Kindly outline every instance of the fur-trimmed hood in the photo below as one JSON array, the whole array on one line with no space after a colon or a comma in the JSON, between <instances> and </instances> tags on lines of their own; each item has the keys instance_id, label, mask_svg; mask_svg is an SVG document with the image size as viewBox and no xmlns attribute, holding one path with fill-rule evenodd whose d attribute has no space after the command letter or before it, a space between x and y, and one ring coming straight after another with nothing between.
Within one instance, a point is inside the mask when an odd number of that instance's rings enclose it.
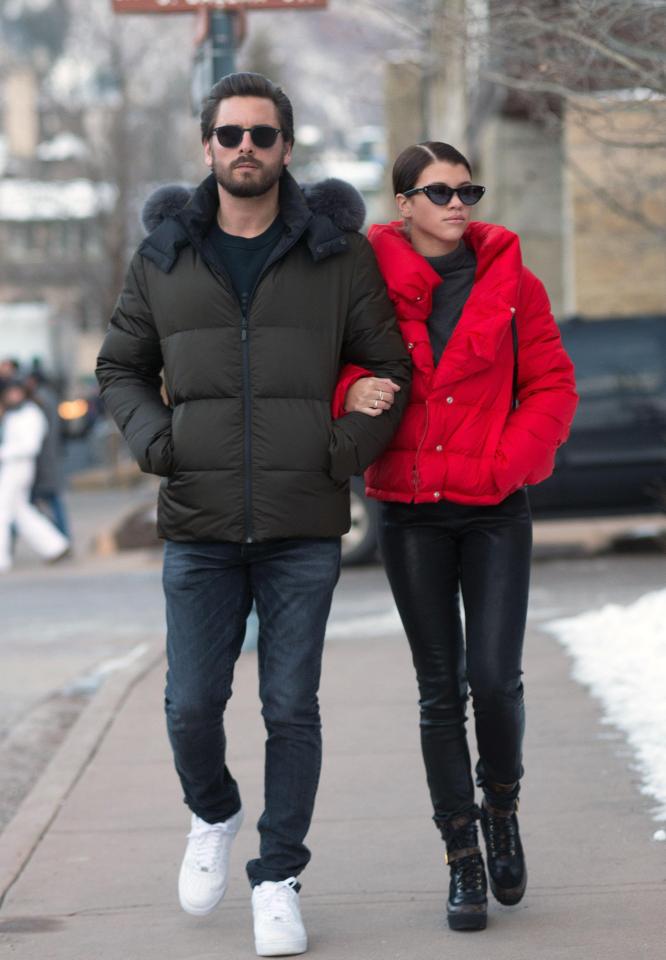
<instances>
[{"instance_id":1,"label":"fur-trimmed hood","mask_svg":"<svg viewBox=\"0 0 666 960\"><path fill-rule=\"evenodd\" d=\"M345 232L359 232L365 219L365 205L360 193L350 184L334 177L314 184L299 186L286 169L280 180L280 212L293 242L305 235L314 260L318 260L346 249ZM159 187L150 195L142 210L142 222L147 234L140 248L140 252L167 273L171 269L180 249L189 243L199 246L203 241L217 212L218 197L215 177L211 174L197 187L175 184Z\"/></svg>"}]
</instances>

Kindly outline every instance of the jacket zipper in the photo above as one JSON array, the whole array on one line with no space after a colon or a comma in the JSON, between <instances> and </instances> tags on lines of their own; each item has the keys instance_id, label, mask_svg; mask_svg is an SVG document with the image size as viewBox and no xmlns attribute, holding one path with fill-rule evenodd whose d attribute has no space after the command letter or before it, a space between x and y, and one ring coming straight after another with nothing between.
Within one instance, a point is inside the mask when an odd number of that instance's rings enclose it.
<instances>
[{"instance_id":1,"label":"jacket zipper","mask_svg":"<svg viewBox=\"0 0 666 960\"><path fill-rule=\"evenodd\" d=\"M284 257L295 246L306 227L297 235L292 235L290 244L275 258L272 251L262 269L250 294L246 294L239 300L228 273L225 269L210 263L201 250L198 251L202 257L224 281L226 285L239 304L241 311L241 342L243 394L243 421L244 449L243 455L244 473L244 542L253 543L252 504L252 441L250 359L249 328L249 316L253 300L259 284L273 265Z\"/></svg>"},{"instance_id":2,"label":"jacket zipper","mask_svg":"<svg viewBox=\"0 0 666 960\"><path fill-rule=\"evenodd\" d=\"M241 302L241 339L242 361L244 433L244 501L245 517L244 542L253 543L252 502L252 439L250 363L249 318L252 303L259 285L273 265L285 256L292 248L300 237L297 237L275 258L272 251L262 269L250 293L243 295Z\"/></svg>"},{"instance_id":3,"label":"jacket zipper","mask_svg":"<svg viewBox=\"0 0 666 960\"><path fill-rule=\"evenodd\" d=\"M243 294L241 301L241 341L242 363L244 438L244 506L245 510L244 539L245 543L253 543L252 514L252 446L251 401L249 351L249 330L248 321L249 299L247 294Z\"/></svg>"}]
</instances>

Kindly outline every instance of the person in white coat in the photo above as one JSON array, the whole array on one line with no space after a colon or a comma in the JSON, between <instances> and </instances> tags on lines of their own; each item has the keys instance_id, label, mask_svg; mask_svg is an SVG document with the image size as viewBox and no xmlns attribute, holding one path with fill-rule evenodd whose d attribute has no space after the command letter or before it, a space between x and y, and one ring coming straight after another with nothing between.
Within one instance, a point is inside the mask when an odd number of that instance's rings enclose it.
<instances>
[{"instance_id":1,"label":"person in white coat","mask_svg":"<svg viewBox=\"0 0 666 960\"><path fill-rule=\"evenodd\" d=\"M0 573L8 571L12 565L12 527L45 560L54 561L66 555L69 548L69 541L46 517L29 502L35 475L36 462L48 430L48 422L40 406L28 399L26 389L20 381L13 380L4 385L0 394Z\"/></svg>"}]
</instances>

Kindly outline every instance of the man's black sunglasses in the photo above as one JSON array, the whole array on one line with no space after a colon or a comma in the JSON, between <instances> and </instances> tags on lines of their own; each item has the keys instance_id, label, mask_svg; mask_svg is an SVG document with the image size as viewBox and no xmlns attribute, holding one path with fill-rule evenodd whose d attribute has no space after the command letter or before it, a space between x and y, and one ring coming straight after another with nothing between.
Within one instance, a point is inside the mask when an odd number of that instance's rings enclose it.
<instances>
[{"instance_id":1,"label":"man's black sunglasses","mask_svg":"<svg viewBox=\"0 0 666 960\"><path fill-rule=\"evenodd\" d=\"M479 202L485 192L485 187L480 185L466 184L454 189L443 183L434 183L425 186L404 191L404 196L409 197L421 192L425 194L432 203L441 206L446 206L451 200L454 194L457 194L462 203L466 205L473 205Z\"/></svg>"},{"instance_id":2,"label":"man's black sunglasses","mask_svg":"<svg viewBox=\"0 0 666 960\"><path fill-rule=\"evenodd\" d=\"M226 148L234 148L241 144L245 132L249 132L253 144L259 148L268 149L275 144L278 134L282 132L280 128L274 128L268 125L257 125L247 128L230 124L220 126L213 129L212 133L215 134L220 145Z\"/></svg>"}]
</instances>

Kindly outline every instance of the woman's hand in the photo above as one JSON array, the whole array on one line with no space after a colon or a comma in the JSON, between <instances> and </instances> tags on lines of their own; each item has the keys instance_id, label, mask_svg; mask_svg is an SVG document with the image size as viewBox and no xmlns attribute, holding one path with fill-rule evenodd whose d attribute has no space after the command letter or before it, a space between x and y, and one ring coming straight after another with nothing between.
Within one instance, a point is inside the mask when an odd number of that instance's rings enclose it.
<instances>
[{"instance_id":1,"label":"woman's hand","mask_svg":"<svg viewBox=\"0 0 666 960\"><path fill-rule=\"evenodd\" d=\"M374 417L391 408L393 404L395 395L401 387L389 379L370 377L365 377L354 382L347 392L344 405L345 412L360 412Z\"/></svg>"}]
</instances>

